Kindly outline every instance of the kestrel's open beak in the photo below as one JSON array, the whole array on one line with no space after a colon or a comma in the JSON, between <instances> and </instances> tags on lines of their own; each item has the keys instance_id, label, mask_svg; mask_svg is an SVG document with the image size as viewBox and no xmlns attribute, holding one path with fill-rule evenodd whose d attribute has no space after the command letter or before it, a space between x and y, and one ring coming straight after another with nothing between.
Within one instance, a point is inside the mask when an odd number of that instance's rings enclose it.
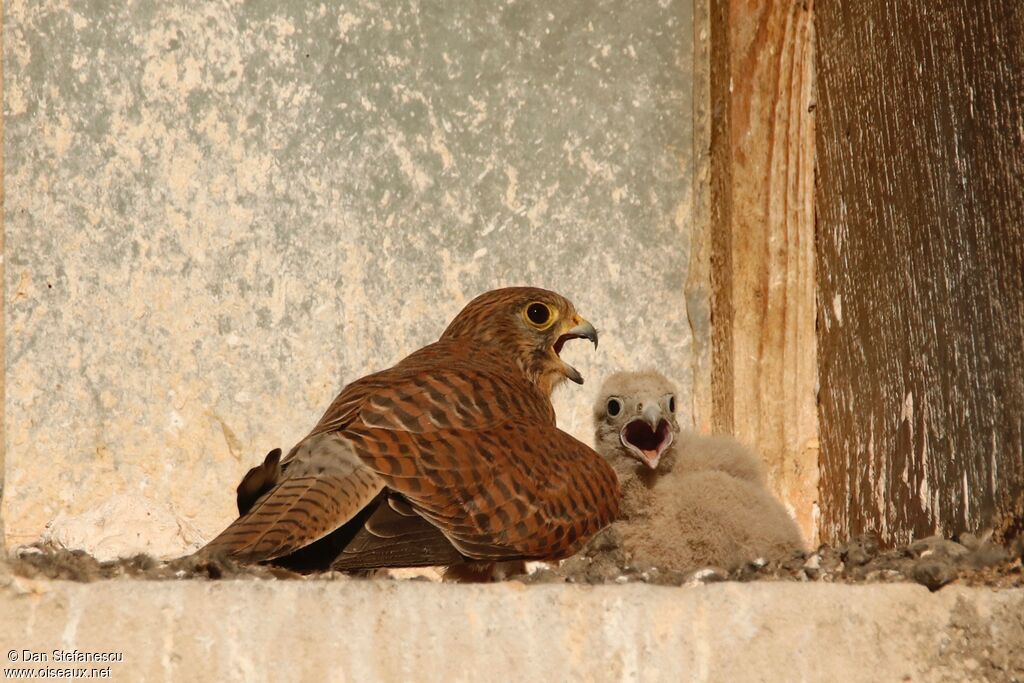
<instances>
[{"instance_id":1,"label":"kestrel's open beak","mask_svg":"<svg viewBox=\"0 0 1024 683\"><path fill-rule=\"evenodd\" d=\"M640 417L635 418L626 424L620 432L620 441L630 452L633 456L652 470L656 469L664 452L672 443L674 436L668 422L663 416L659 405L655 404L645 407Z\"/></svg>"},{"instance_id":2,"label":"kestrel's open beak","mask_svg":"<svg viewBox=\"0 0 1024 683\"><path fill-rule=\"evenodd\" d=\"M596 350L598 343L598 333L591 323L577 316L573 321L575 326L567 330L560 335L556 341L553 348L556 355L560 354L562 348L565 342L572 339L587 339L593 342ZM562 361L563 366L563 370L567 378L576 383L582 385L584 382L582 375L572 366Z\"/></svg>"}]
</instances>

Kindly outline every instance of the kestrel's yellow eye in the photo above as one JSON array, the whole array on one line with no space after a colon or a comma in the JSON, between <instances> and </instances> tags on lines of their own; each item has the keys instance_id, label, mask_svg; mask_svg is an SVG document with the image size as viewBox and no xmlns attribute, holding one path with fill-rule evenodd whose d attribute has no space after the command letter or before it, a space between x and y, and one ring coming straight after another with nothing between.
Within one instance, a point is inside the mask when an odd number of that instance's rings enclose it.
<instances>
[{"instance_id":1,"label":"kestrel's yellow eye","mask_svg":"<svg viewBox=\"0 0 1024 683\"><path fill-rule=\"evenodd\" d=\"M539 330L543 330L549 327L554 321L556 317L550 307L543 303L539 302L533 302L527 306L524 312L524 316L531 325Z\"/></svg>"}]
</instances>

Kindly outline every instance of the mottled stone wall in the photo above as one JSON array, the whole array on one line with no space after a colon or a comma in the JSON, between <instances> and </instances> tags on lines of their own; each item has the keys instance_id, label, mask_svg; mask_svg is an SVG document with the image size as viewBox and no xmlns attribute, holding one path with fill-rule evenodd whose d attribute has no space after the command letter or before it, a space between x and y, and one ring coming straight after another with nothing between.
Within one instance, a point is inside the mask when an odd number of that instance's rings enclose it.
<instances>
[{"instance_id":1,"label":"mottled stone wall","mask_svg":"<svg viewBox=\"0 0 1024 683\"><path fill-rule=\"evenodd\" d=\"M176 552L217 530L232 517L232 490L238 476L270 447L289 444L306 432L344 382L389 364L435 337L470 297L491 287L529 282L568 294L603 333L598 355L580 345L566 352L591 383L561 392L556 401L562 426L589 441L589 405L601 375L614 368L655 364L690 392L691 338L685 299L692 197L691 0L648 2L373 3L233 2L74 3L55 1L5 3L4 56L7 398L5 521L8 545L32 541L56 518L52 532L87 546Z\"/></svg>"}]
</instances>

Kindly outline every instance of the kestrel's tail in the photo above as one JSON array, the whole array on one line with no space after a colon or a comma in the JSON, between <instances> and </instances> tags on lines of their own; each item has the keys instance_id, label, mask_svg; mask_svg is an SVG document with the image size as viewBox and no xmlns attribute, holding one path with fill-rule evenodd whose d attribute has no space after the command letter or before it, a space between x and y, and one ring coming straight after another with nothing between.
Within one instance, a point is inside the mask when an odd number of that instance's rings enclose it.
<instances>
[{"instance_id":1,"label":"kestrel's tail","mask_svg":"<svg viewBox=\"0 0 1024 683\"><path fill-rule=\"evenodd\" d=\"M263 463L249 470L239 484L236 490L236 498L239 515L245 515L254 505L258 499L276 486L281 479L282 471L280 460L282 453L281 448L275 448L268 453Z\"/></svg>"}]
</instances>

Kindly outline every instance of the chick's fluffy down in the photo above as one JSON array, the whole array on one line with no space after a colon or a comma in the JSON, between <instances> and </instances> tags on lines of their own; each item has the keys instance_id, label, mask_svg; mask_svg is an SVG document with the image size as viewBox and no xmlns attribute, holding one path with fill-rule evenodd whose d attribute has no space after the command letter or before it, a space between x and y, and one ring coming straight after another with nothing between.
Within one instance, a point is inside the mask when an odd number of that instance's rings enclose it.
<instances>
[{"instance_id":1,"label":"chick's fluffy down","mask_svg":"<svg viewBox=\"0 0 1024 683\"><path fill-rule=\"evenodd\" d=\"M659 478L649 487L640 482L625 488L624 494L642 499L642 513L619 523L625 549L635 563L680 570L712 565L730 569L756 558L775 559L786 557L804 547L798 528L781 504L766 490L761 463L738 444L728 439L687 436L682 439L674 468Z\"/></svg>"},{"instance_id":2,"label":"chick's fluffy down","mask_svg":"<svg viewBox=\"0 0 1024 683\"><path fill-rule=\"evenodd\" d=\"M612 464L621 482L623 496L620 519L615 525L630 563L684 571L709 566L731 569L757 558L780 559L806 548L798 527L767 486L764 465L756 455L728 436L703 437L680 430L675 414L665 413L675 437L654 471L631 456L619 438L621 426L637 416L629 411L640 404L648 406L675 392L674 386L659 373L650 370L638 373L616 373L607 379L594 410L597 450ZM608 399L617 397L624 409L613 417L606 409Z\"/></svg>"}]
</instances>

